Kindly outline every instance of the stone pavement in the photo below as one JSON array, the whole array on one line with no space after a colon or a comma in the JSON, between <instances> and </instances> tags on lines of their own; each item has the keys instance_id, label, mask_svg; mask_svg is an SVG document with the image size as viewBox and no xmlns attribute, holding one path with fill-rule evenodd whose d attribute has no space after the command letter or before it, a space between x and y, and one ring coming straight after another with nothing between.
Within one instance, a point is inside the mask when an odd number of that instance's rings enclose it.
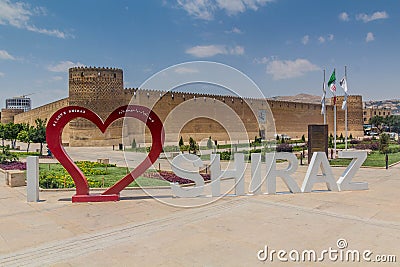
<instances>
[{"instance_id":1,"label":"stone pavement","mask_svg":"<svg viewBox=\"0 0 400 267\"><path fill-rule=\"evenodd\" d=\"M228 197L194 208L182 208L186 206L200 204L213 199L204 197L193 199L172 198L170 189L153 189L146 192L160 198L154 199L141 190L124 190L121 194L122 200L118 202L100 203L71 203L70 199L74 192L62 191L40 192L40 203L26 203L26 187L13 188L0 185L0 266L243 266L284 265L276 259L262 262L257 259L257 252L267 246L271 250L314 250L319 252L330 247L337 249L337 239L347 240L347 249L370 250L375 254L397 255L397 263L382 263L378 266L395 266L400 260L400 208L399 204L400 166L396 165L388 170L361 169L354 180L368 182L370 189L366 191L326 192L322 190L306 194L288 194ZM285 263L292 266L332 265L327 256L324 262ZM301 165L295 175L296 181L301 185L307 168ZM357 262L353 263L341 262L341 266L376 266L377 263ZM345 168L334 168L336 179ZM285 190L279 178L278 189ZM85 154L97 156L96 152Z\"/></svg>"}]
</instances>

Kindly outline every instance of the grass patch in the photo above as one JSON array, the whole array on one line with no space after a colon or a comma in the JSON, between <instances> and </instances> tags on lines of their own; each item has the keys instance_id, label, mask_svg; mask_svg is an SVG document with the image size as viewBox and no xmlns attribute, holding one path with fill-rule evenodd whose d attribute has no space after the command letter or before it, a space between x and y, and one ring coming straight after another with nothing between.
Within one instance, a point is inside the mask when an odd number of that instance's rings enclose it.
<instances>
[{"instance_id":1,"label":"grass patch","mask_svg":"<svg viewBox=\"0 0 400 267\"><path fill-rule=\"evenodd\" d=\"M371 152L367 157L366 161L364 162L362 166L371 167L384 167L386 166L385 159L385 154L382 154L378 152ZM333 159L335 160L330 160L330 164L334 166L346 166L350 163L351 159ZM390 165L394 163L396 163L400 161L400 152L396 153L388 154L389 164Z\"/></svg>"},{"instance_id":2,"label":"grass patch","mask_svg":"<svg viewBox=\"0 0 400 267\"><path fill-rule=\"evenodd\" d=\"M126 167L116 167L115 165L95 163L96 162L78 162L77 165L85 175L91 188L105 187L106 188L111 186L124 177L129 171ZM75 185L70 175L66 171L62 165L58 163L43 163L39 165L39 174L40 172L39 183L41 188L74 188ZM165 181L152 178L142 177L139 177L129 185L134 187L143 186L160 186L169 185L169 183Z\"/></svg>"}]
</instances>

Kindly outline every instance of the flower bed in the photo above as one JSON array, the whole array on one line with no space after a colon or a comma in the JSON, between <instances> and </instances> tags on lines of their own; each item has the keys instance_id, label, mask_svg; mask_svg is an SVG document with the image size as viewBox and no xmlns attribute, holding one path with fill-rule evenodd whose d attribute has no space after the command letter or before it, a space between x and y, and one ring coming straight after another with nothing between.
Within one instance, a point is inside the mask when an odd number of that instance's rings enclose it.
<instances>
[{"instance_id":1,"label":"flower bed","mask_svg":"<svg viewBox=\"0 0 400 267\"><path fill-rule=\"evenodd\" d=\"M159 171L155 172L148 172L142 175L145 177L158 179L165 180L169 182L182 184L186 184L193 183L193 181L183 178L180 177L176 175L172 172L168 171ZM210 174L199 174L203 177L204 181L208 181L212 178L210 178Z\"/></svg>"},{"instance_id":2,"label":"flower bed","mask_svg":"<svg viewBox=\"0 0 400 267\"><path fill-rule=\"evenodd\" d=\"M0 168L4 170L26 170L26 163L24 162L16 161L12 161L14 162L10 162L0 163Z\"/></svg>"}]
</instances>

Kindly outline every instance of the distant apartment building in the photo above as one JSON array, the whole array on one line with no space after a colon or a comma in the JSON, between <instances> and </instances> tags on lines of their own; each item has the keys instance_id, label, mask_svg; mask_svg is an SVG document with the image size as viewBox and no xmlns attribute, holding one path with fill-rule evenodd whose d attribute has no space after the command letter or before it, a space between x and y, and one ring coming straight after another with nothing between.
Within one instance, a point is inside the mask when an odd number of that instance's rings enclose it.
<instances>
[{"instance_id":1,"label":"distant apartment building","mask_svg":"<svg viewBox=\"0 0 400 267\"><path fill-rule=\"evenodd\" d=\"M31 110L31 99L27 97L23 96L21 97L15 97L7 99L6 100L6 109L15 109L24 110L24 112Z\"/></svg>"},{"instance_id":2,"label":"distant apartment building","mask_svg":"<svg viewBox=\"0 0 400 267\"><path fill-rule=\"evenodd\" d=\"M373 107L364 107L363 110L363 120L364 124L368 124L371 118L375 116L387 117L391 115L391 110L386 108L381 108L375 107L371 106Z\"/></svg>"}]
</instances>

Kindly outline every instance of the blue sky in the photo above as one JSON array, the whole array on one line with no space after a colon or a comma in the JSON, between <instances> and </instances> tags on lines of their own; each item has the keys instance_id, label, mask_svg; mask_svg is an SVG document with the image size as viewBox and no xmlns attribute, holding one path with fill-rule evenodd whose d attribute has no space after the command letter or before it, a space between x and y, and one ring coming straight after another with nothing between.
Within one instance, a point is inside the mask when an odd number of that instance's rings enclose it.
<instances>
[{"instance_id":1,"label":"blue sky","mask_svg":"<svg viewBox=\"0 0 400 267\"><path fill-rule=\"evenodd\" d=\"M229 65L245 73L259 86L266 97L304 93L321 95L324 68L327 72L327 80L335 67L338 80L344 75L344 65L347 65L349 94L362 94L365 100L371 100L399 98L397 76L399 72L400 22L399 16L400 2L387 0L375 1L338 0L334 1L294 0L153 0L146 1L110 0L88 0L26 1L0 0L0 106L4 107L5 98L34 93L31 97L34 107L68 96L68 67L80 65L118 67L124 70L125 87L137 87L153 74L172 65L195 60L213 61Z\"/></svg>"}]
</instances>

